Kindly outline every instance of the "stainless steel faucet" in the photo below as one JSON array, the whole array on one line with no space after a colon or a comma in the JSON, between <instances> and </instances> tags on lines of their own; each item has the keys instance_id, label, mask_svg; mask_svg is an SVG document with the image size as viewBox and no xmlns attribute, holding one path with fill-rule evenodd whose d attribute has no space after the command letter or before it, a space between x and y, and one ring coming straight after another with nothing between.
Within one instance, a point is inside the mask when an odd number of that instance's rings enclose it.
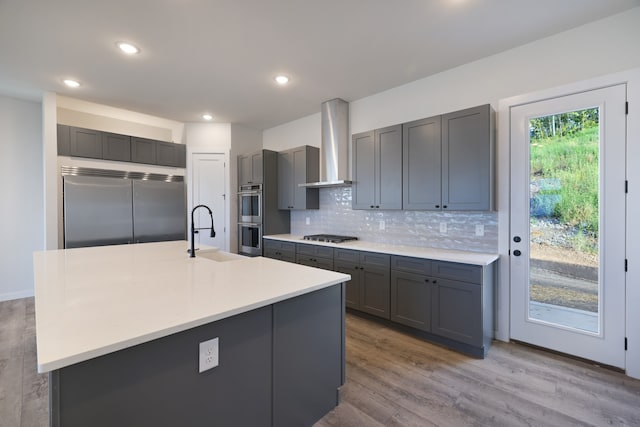
<instances>
[{"instance_id":1,"label":"stainless steel faucet","mask_svg":"<svg viewBox=\"0 0 640 427\"><path fill-rule=\"evenodd\" d=\"M210 208L205 205L201 204L196 206L192 209L191 216L191 247L189 252L191 257L195 257L195 249L194 238L198 231L199 230L207 228L195 228L194 221L194 214L197 209L201 207L205 208L208 210L211 220L211 224L210 231L211 229L210 237L214 238L216 235L214 228L213 216Z\"/></svg>"}]
</instances>

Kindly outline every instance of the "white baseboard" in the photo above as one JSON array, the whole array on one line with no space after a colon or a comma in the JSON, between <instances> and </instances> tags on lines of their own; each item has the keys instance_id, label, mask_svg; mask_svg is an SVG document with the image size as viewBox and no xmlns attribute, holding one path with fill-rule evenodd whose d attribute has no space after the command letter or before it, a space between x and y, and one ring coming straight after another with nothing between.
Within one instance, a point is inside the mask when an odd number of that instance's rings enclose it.
<instances>
[{"instance_id":1,"label":"white baseboard","mask_svg":"<svg viewBox=\"0 0 640 427\"><path fill-rule=\"evenodd\" d=\"M4 293L0 294L0 301L5 301L24 298L31 297L35 296L34 295L34 291L32 290L23 290L23 291Z\"/></svg>"}]
</instances>

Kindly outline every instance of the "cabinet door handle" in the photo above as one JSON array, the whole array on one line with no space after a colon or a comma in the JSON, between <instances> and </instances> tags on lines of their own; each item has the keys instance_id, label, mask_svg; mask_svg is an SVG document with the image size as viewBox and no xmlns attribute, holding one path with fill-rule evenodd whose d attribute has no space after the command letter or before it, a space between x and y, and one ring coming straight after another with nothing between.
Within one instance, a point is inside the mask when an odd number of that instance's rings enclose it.
<instances>
[{"instance_id":1,"label":"cabinet door handle","mask_svg":"<svg viewBox=\"0 0 640 427\"><path fill-rule=\"evenodd\" d=\"M440 208L440 205L435 205L435 208Z\"/></svg>"},{"instance_id":2,"label":"cabinet door handle","mask_svg":"<svg viewBox=\"0 0 640 427\"><path fill-rule=\"evenodd\" d=\"M376 204L376 208L379 208L378 204L377 206Z\"/></svg>"},{"instance_id":3,"label":"cabinet door handle","mask_svg":"<svg viewBox=\"0 0 640 427\"><path fill-rule=\"evenodd\" d=\"M443 209L446 209L447 207L447 205L443 205Z\"/></svg>"},{"instance_id":4,"label":"cabinet door handle","mask_svg":"<svg viewBox=\"0 0 640 427\"><path fill-rule=\"evenodd\" d=\"M376 206L372 205L369 207L373 209L373 208Z\"/></svg>"},{"instance_id":5,"label":"cabinet door handle","mask_svg":"<svg viewBox=\"0 0 640 427\"><path fill-rule=\"evenodd\" d=\"M437 280L433 280L432 284L433 282L434 284L437 283Z\"/></svg>"}]
</instances>

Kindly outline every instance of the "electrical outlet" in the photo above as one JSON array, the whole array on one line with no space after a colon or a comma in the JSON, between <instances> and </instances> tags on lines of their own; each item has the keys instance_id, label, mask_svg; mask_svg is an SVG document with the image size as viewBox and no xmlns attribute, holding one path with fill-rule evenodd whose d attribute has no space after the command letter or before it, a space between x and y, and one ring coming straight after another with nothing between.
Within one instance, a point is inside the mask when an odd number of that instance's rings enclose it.
<instances>
[{"instance_id":1,"label":"electrical outlet","mask_svg":"<svg viewBox=\"0 0 640 427\"><path fill-rule=\"evenodd\" d=\"M440 233L447 233L447 223L443 222L441 222L440 225Z\"/></svg>"},{"instance_id":2,"label":"electrical outlet","mask_svg":"<svg viewBox=\"0 0 640 427\"><path fill-rule=\"evenodd\" d=\"M379 223L379 230L385 230L385 222L384 220L380 220Z\"/></svg>"},{"instance_id":3,"label":"electrical outlet","mask_svg":"<svg viewBox=\"0 0 640 427\"><path fill-rule=\"evenodd\" d=\"M215 338L210 340L199 343L199 374L207 370L217 367L219 363L219 338Z\"/></svg>"},{"instance_id":4,"label":"electrical outlet","mask_svg":"<svg viewBox=\"0 0 640 427\"><path fill-rule=\"evenodd\" d=\"M310 225L310 217L306 217L305 222L306 225Z\"/></svg>"},{"instance_id":5,"label":"electrical outlet","mask_svg":"<svg viewBox=\"0 0 640 427\"><path fill-rule=\"evenodd\" d=\"M478 236L484 236L484 225L480 224L477 224L475 227L475 235Z\"/></svg>"}]
</instances>

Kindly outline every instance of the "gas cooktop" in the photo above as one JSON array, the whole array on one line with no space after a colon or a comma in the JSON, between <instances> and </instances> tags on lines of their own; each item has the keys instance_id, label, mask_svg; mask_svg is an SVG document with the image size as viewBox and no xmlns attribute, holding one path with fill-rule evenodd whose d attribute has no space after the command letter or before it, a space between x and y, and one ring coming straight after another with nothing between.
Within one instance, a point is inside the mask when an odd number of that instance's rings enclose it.
<instances>
[{"instance_id":1,"label":"gas cooktop","mask_svg":"<svg viewBox=\"0 0 640 427\"><path fill-rule=\"evenodd\" d=\"M318 234L314 235L309 235L303 236L303 240L318 241L322 242L339 243L345 242L347 241L358 240L358 238L353 236L329 235L331 234Z\"/></svg>"}]
</instances>

